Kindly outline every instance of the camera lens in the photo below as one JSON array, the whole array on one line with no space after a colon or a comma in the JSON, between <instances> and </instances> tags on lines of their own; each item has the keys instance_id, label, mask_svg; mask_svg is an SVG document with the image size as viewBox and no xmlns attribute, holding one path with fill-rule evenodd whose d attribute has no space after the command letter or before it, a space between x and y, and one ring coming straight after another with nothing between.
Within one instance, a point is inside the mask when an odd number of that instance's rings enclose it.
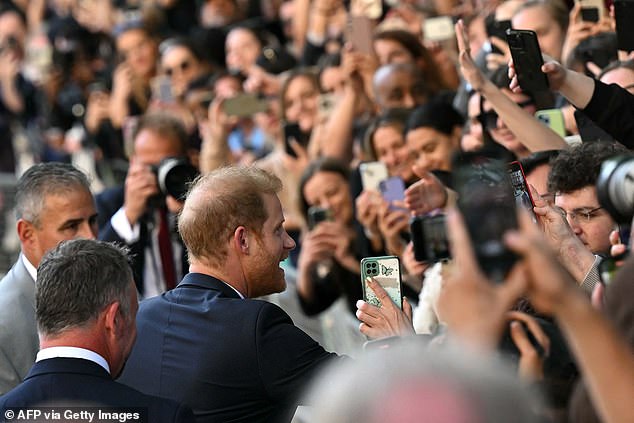
<instances>
[{"instance_id":1,"label":"camera lens","mask_svg":"<svg viewBox=\"0 0 634 423\"><path fill-rule=\"evenodd\" d=\"M199 175L198 170L190 164L185 159L179 158L167 158L161 162L156 172L159 187L164 195L169 195L178 200L184 200L186 194L189 188L189 184Z\"/></svg>"},{"instance_id":2,"label":"camera lens","mask_svg":"<svg viewBox=\"0 0 634 423\"><path fill-rule=\"evenodd\" d=\"M597 183L597 195L601 206L605 208L616 221L620 223L629 223L634 215L634 156L617 156L607 160L602 164Z\"/></svg>"}]
</instances>

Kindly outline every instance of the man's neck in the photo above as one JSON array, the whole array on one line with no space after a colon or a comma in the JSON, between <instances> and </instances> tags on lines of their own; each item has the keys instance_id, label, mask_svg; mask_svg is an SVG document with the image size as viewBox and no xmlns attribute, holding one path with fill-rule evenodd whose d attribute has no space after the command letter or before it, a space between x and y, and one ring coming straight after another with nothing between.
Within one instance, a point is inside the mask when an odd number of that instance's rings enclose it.
<instances>
[{"instance_id":1,"label":"man's neck","mask_svg":"<svg viewBox=\"0 0 634 423\"><path fill-rule=\"evenodd\" d=\"M246 298L248 297L248 293L243 283L241 283L244 279L239 275L235 275L236 271L230 271L236 269L240 266L235 266L225 265L222 269L214 266L210 266L200 263L191 263L189 269L189 273L199 273L213 277L223 282L228 285L239 293L241 297Z\"/></svg>"}]
</instances>

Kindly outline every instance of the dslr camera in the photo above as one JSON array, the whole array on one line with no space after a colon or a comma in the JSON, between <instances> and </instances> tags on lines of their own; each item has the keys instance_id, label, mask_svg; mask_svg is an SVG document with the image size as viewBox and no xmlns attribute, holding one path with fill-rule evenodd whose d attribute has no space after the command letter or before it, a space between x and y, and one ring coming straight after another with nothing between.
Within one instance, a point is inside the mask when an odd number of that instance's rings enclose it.
<instances>
[{"instance_id":1,"label":"dslr camera","mask_svg":"<svg viewBox=\"0 0 634 423\"><path fill-rule=\"evenodd\" d=\"M152 172L156 175L157 183L162 195L167 196L171 196L180 201L184 201L190 185L199 174L198 170L193 166L184 158L171 157L163 159L158 166L152 166Z\"/></svg>"}]
</instances>

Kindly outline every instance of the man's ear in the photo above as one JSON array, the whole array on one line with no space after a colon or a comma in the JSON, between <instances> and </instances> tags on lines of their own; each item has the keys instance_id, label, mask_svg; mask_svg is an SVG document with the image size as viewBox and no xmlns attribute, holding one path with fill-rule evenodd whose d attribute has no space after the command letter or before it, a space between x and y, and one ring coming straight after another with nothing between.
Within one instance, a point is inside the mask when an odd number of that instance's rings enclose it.
<instances>
[{"instance_id":1,"label":"man's ear","mask_svg":"<svg viewBox=\"0 0 634 423\"><path fill-rule=\"evenodd\" d=\"M248 229L243 226L238 226L234 232L233 240L234 242L234 246L236 250L243 254L249 254L249 234Z\"/></svg>"},{"instance_id":2,"label":"man's ear","mask_svg":"<svg viewBox=\"0 0 634 423\"><path fill-rule=\"evenodd\" d=\"M120 332L125 325L123 313L122 315L121 311L121 307L119 302L115 301L104 308L102 315L103 320L104 324L104 328L109 337L118 337Z\"/></svg>"},{"instance_id":3,"label":"man's ear","mask_svg":"<svg viewBox=\"0 0 634 423\"><path fill-rule=\"evenodd\" d=\"M32 222L28 221L24 219L19 219L16 225L17 233L21 243L27 245L32 244L34 241L35 228Z\"/></svg>"}]
</instances>

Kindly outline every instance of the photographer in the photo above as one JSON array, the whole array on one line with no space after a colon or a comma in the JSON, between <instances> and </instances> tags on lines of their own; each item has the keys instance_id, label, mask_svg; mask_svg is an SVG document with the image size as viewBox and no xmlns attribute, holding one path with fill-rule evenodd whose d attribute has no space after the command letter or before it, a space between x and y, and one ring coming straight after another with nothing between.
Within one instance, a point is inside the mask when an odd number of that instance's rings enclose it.
<instances>
[{"instance_id":1,"label":"photographer","mask_svg":"<svg viewBox=\"0 0 634 423\"><path fill-rule=\"evenodd\" d=\"M185 130L181 122L173 116L157 113L143 116L134 134L133 154L124 186L104 191L96 198L99 215L100 240L122 242L129 246L134 257L133 268L139 293L146 298L159 294L174 287L176 282L188 269L185 258L185 250L174 226L176 215L182 206L180 195L163 191L170 190L167 183L176 181L184 195L184 185L192 179L194 169L187 165L182 165L170 176L162 175L161 163L168 158L177 158L187 162L186 152L187 138Z\"/></svg>"}]
</instances>

